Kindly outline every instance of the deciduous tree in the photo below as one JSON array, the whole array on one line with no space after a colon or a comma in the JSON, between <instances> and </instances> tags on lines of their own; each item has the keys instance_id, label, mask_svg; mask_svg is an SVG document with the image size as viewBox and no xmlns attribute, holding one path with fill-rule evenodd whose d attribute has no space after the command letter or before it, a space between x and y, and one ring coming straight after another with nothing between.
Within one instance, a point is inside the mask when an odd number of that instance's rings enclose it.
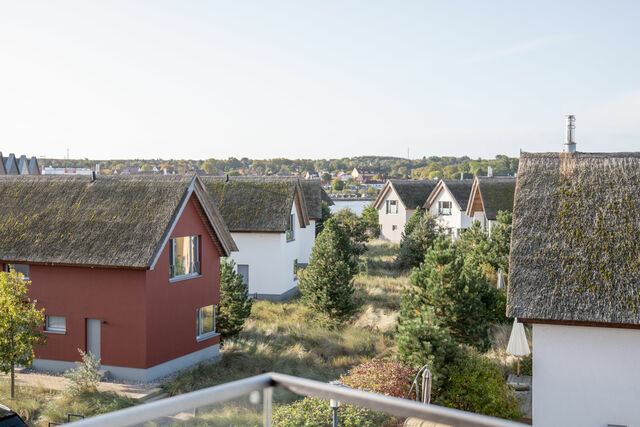
<instances>
[{"instance_id":1,"label":"deciduous tree","mask_svg":"<svg viewBox=\"0 0 640 427\"><path fill-rule=\"evenodd\" d=\"M14 399L15 371L15 365L31 366L34 355L34 347L39 344L44 344L46 339L43 333L39 330L44 324L44 309L38 310L35 306L35 302L31 302L27 296L29 282L24 279L23 275L12 270L8 272L0 272L0 371L4 373L10 373L11 380L10 393Z\"/></svg>"}]
</instances>

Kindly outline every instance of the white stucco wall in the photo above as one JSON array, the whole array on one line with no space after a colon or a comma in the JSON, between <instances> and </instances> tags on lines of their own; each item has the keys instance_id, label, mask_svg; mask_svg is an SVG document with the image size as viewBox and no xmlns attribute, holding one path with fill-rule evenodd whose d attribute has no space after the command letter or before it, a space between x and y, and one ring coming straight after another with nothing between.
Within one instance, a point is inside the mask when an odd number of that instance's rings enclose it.
<instances>
[{"instance_id":1,"label":"white stucco wall","mask_svg":"<svg viewBox=\"0 0 640 427\"><path fill-rule=\"evenodd\" d=\"M295 216L294 240L287 242L285 233L233 232L232 236L240 251L232 253L231 258L238 264L249 265L249 294L281 295L297 286L298 281L294 279L294 260L298 259L299 264L303 256L309 257L310 248L314 242L309 242L311 225L301 228L299 222L297 213L293 205L292 212Z\"/></svg>"},{"instance_id":2,"label":"white stucco wall","mask_svg":"<svg viewBox=\"0 0 640 427\"><path fill-rule=\"evenodd\" d=\"M457 237L462 229L469 228L472 224L472 219L463 212L460 209L457 203L451 193L445 189L442 189L429 209L430 212L437 217L437 221L442 227L451 229L452 236ZM440 201L450 201L452 204L451 215L439 215L438 206Z\"/></svg>"},{"instance_id":3,"label":"white stucco wall","mask_svg":"<svg viewBox=\"0 0 640 427\"><path fill-rule=\"evenodd\" d=\"M383 200L378 212L379 218L379 223L381 230L380 237L386 240L398 243L401 241L402 234L407 221L415 209L406 209L399 197L393 188L391 188ZM397 201L398 205L398 210L397 214L386 214L386 204L387 200ZM393 230L393 225L397 226L397 230Z\"/></svg>"},{"instance_id":4,"label":"white stucco wall","mask_svg":"<svg viewBox=\"0 0 640 427\"><path fill-rule=\"evenodd\" d=\"M308 264L313 246L315 242L315 232L316 220L310 220L310 224L304 228L300 229L300 254L298 259L300 263Z\"/></svg>"},{"instance_id":5,"label":"white stucco wall","mask_svg":"<svg viewBox=\"0 0 640 427\"><path fill-rule=\"evenodd\" d=\"M640 426L640 371L637 367L640 353L640 330L611 328L547 325L535 324L533 328L533 425L546 427L563 426L605 427L609 424L632 426Z\"/></svg>"}]
</instances>

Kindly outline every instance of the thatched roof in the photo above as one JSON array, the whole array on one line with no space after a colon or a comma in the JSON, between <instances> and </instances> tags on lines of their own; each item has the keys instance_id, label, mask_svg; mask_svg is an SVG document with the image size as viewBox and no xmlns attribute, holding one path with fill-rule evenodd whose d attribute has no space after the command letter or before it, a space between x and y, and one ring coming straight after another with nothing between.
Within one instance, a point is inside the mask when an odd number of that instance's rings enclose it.
<instances>
[{"instance_id":1,"label":"thatched roof","mask_svg":"<svg viewBox=\"0 0 640 427\"><path fill-rule=\"evenodd\" d=\"M586 153L521 153L514 204L507 312L508 316L539 320L640 325L640 153L612 153L608 154Z\"/></svg>"},{"instance_id":2,"label":"thatched roof","mask_svg":"<svg viewBox=\"0 0 640 427\"><path fill-rule=\"evenodd\" d=\"M235 176L225 177L206 176L201 178L213 203L216 205L229 229L233 232L285 232L287 228L289 217L293 204L295 203L301 228L309 224L309 217L305 199L300 181L294 177L241 177Z\"/></svg>"},{"instance_id":3,"label":"thatched roof","mask_svg":"<svg viewBox=\"0 0 640 427\"><path fill-rule=\"evenodd\" d=\"M117 177L99 176L93 183L90 176L74 177L50 175L30 175L16 176L4 175L0 180L0 262L41 264L84 265L107 267L150 268L161 251L182 206L190 194L197 194L202 220L209 219L208 226L217 245L223 255L237 249L232 239L200 184L195 177L180 175L157 177Z\"/></svg>"},{"instance_id":4,"label":"thatched roof","mask_svg":"<svg viewBox=\"0 0 640 427\"><path fill-rule=\"evenodd\" d=\"M422 207L430 195L437 185L437 181L425 180L402 180L394 179L392 180L387 180L384 187L380 192L374 203L375 208L378 210L382 202L392 187L395 190L406 209L414 209L417 207Z\"/></svg>"},{"instance_id":5,"label":"thatched roof","mask_svg":"<svg viewBox=\"0 0 640 427\"><path fill-rule=\"evenodd\" d=\"M301 183L306 202L309 219L314 220L320 220L322 217L322 201L326 201L328 205L333 205L333 203L323 188L320 180L302 180Z\"/></svg>"},{"instance_id":6,"label":"thatched roof","mask_svg":"<svg viewBox=\"0 0 640 427\"><path fill-rule=\"evenodd\" d=\"M442 180L437 183L437 185L424 204L425 209L430 209L431 205L434 203L438 196L443 191L447 191L449 192L461 211L465 212L467 210L467 206L470 196L474 181L470 179L464 179L460 180Z\"/></svg>"},{"instance_id":7,"label":"thatched roof","mask_svg":"<svg viewBox=\"0 0 640 427\"><path fill-rule=\"evenodd\" d=\"M507 211L511 212L513 208L514 195L516 182L516 178L508 176L500 177L476 177L471 191L466 213L468 216L473 217L474 208L474 204L483 207L486 218L490 220L495 220L499 211ZM479 198L479 200L474 199Z\"/></svg>"}]
</instances>

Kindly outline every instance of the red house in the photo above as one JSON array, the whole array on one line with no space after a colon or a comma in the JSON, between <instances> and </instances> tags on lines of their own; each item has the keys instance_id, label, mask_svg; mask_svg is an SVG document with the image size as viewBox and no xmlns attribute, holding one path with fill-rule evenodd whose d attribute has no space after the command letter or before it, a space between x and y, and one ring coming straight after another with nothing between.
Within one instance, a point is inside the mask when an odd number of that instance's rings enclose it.
<instances>
[{"instance_id":1,"label":"red house","mask_svg":"<svg viewBox=\"0 0 640 427\"><path fill-rule=\"evenodd\" d=\"M199 178L192 176L71 177L43 176L0 176L0 267L6 270L11 266L31 280L30 295L45 312L47 345L37 348L33 367L60 372L73 367L79 359L78 349L93 353L101 359L102 368L117 378L148 381L192 364L219 356L219 337L215 329L215 308L220 296L219 270L221 256L227 256L237 248L226 226L204 190Z\"/></svg>"}]
</instances>

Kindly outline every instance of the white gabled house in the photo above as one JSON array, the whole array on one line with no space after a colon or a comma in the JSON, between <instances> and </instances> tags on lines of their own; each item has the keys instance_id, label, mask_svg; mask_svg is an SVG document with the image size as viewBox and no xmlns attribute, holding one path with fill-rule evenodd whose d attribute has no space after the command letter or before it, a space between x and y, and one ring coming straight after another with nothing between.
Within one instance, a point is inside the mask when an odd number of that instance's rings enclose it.
<instances>
[{"instance_id":1,"label":"white gabled house","mask_svg":"<svg viewBox=\"0 0 640 427\"><path fill-rule=\"evenodd\" d=\"M229 229L239 250L231 255L237 266L238 272L242 274L248 285L250 295L258 299L285 300L297 293L298 280L297 273L298 265L308 261L315 237L315 227L311 227L306 200L300 180L296 178L274 177L210 177L206 176L201 178L209 194L211 201L216 205Z\"/></svg>"},{"instance_id":2,"label":"white gabled house","mask_svg":"<svg viewBox=\"0 0 640 427\"><path fill-rule=\"evenodd\" d=\"M640 351L640 167L640 153L568 153L521 153L515 195L507 304L507 315L533 325L533 374L532 397L534 426L634 426L640 421L640 371L637 364Z\"/></svg>"},{"instance_id":3,"label":"white gabled house","mask_svg":"<svg viewBox=\"0 0 640 427\"><path fill-rule=\"evenodd\" d=\"M513 208L516 178L509 176L497 176L495 177L476 177L474 181L466 211L466 215L474 221L478 221L484 229L490 232L493 225L497 223L497 214L501 211L513 212Z\"/></svg>"},{"instance_id":4,"label":"white gabled house","mask_svg":"<svg viewBox=\"0 0 640 427\"><path fill-rule=\"evenodd\" d=\"M383 188L374 202L374 206L379 214L380 238L394 242L400 242L404 231L405 226L408 220L417 208L422 206L436 186L438 182L429 180L387 180Z\"/></svg>"},{"instance_id":5,"label":"white gabled house","mask_svg":"<svg viewBox=\"0 0 640 427\"><path fill-rule=\"evenodd\" d=\"M474 180L468 179L462 179L460 180L440 180L437 185L425 203L423 208L435 216L440 226L447 230L453 239L457 239L463 230L472 226L472 219L466 214L467 206Z\"/></svg>"}]
</instances>

